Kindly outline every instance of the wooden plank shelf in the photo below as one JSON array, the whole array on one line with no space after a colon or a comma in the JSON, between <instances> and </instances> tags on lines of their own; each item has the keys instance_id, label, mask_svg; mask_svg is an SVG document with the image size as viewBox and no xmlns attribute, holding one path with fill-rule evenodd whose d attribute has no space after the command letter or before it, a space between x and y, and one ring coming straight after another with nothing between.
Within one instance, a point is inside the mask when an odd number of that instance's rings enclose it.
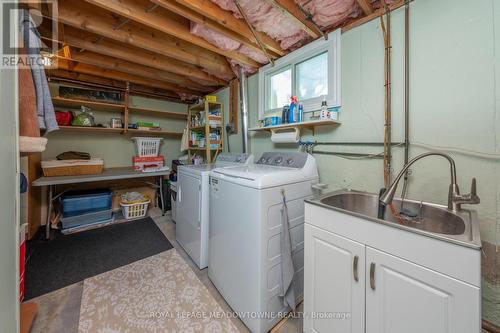
<instances>
[{"instance_id":1,"label":"wooden plank shelf","mask_svg":"<svg viewBox=\"0 0 500 333\"><path fill-rule=\"evenodd\" d=\"M79 132L100 133L122 133L124 130L121 128L113 128L97 127L65 126L58 126L61 131L75 132Z\"/></svg>"},{"instance_id":2,"label":"wooden plank shelf","mask_svg":"<svg viewBox=\"0 0 500 333\"><path fill-rule=\"evenodd\" d=\"M140 108L134 107L129 107L128 110L131 114L136 114L152 116L159 117L163 117L167 118L176 119L186 120L188 116L187 113L183 113L166 111L157 110Z\"/></svg>"},{"instance_id":3,"label":"wooden plank shelf","mask_svg":"<svg viewBox=\"0 0 500 333\"><path fill-rule=\"evenodd\" d=\"M338 125L341 123L340 122L332 120L311 120L313 121L301 122L302 123L285 124L272 126L262 127L258 127L250 128L249 131L263 131L282 130L299 128L300 129L305 128L314 129L312 128L319 126L334 125Z\"/></svg>"},{"instance_id":4,"label":"wooden plank shelf","mask_svg":"<svg viewBox=\"0 0 500 333\"><path fill-rule=\"evenodd\" d=\"M123 134L133 135L156 136L175 138L182 138L182 133L177 132L161 131L153 131L143 130L129 129L125 131L121 128L115 128L93 127L66 126L59 126L61 131L74 132L100 133Z\"/></svg>"},{"instance_id":5,"label":"wooden plank shelf","mask_svg":"<svg viewBox=\"0 0 500 333\"><path fill-rule=\"evenodd\" d=\"M126 133L124 134L134 135L153 136L157 136L173 138L181 138L183 134L183 133L176 132L162 131L150 130L146 130L128 129Z\"/></svg>"},{"instance_id":6,"label":"wooden plank shelf","mask_svg":"<svg viewBox=\"0 0 500 333\"><path fill-rule=\"evenodd\" d=\"M120 112L125 112L125 106L120 103L111 103L95 101L65 98L61 97L53 97L52 99L54 106L75 109L79 109L82 105L91 108L94 112L95 110L99 111Z\"/></svg>"}]
</instances>

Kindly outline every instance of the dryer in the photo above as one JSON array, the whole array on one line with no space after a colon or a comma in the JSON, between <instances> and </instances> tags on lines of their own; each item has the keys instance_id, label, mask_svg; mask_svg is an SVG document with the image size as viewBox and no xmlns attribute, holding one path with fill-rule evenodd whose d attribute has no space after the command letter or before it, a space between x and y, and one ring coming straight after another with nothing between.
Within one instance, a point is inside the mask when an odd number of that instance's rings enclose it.
<instances>
[{"instance_id":1,"label":"dryer","mask_svg":"<svg viewBox=\"0 0 500 333\"><path fill-rule=\"evenodd\" d=\"M284 305L283 298L278 296L282 289L282 257L281 253L283 194L285 196L289 219L289 232L291 240L294 271L293 282L297 303L303 295L304 240L304 200L313 196L313 186L319 182L319 178L315 160L311 155L304 153L272 153L263 154L256 164L227 169L219 168L212 170L210 180L210 202L209 257L208 276L223 297L240 318L253 333L266 333L281 319L279 315L289 311L289 307Z\"/></svg>"},{"instance_id":2,"label":"dryer","mask_svg":"<svg viewBox=\"0 0 500 333\"><path fill-rule=\"evenodd\" d=\"M220 153L217 158L214 164L178 166L177 194L175 219L176 225L176 240L183 248L200 269L206 268L208 263L208 237L209 215L209 175L211 170L215 168L226 168L244 165L253 163L253 156L247 154L225 153Z\"/></svg>"}]
</instances>

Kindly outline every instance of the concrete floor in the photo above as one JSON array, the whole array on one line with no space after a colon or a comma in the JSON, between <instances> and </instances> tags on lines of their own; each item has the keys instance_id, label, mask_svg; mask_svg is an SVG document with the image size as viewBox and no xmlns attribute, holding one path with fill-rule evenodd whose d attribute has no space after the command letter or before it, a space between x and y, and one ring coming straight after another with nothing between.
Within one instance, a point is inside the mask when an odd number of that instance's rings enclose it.
<instances>
[{"instance_id":1,"label":"concrete floor","mask_svg":"<svg viewBox=\"0 0 500 333\"><path fill-rule=\"evenodd\" d=\"M83 286L83 281L30 300L39 305L39 312L31 329L30 333L76 333L78 330L78 324L81 298ZM208 277L207 269L200 270L189 257L179 244L175 240L175 223L173 223L169 214L162 216L160 210L156 208L150 211L150 215L164 234L181 256L191 268L206 287L224 311L232 311L228 305L211 282ZM302 320L297 318L289 318L276 332L283 333L298 333L303 332ZM242 333L250 332L243 323L238 319L232 318L235 325Z\"/></svg>"}]
</instances>

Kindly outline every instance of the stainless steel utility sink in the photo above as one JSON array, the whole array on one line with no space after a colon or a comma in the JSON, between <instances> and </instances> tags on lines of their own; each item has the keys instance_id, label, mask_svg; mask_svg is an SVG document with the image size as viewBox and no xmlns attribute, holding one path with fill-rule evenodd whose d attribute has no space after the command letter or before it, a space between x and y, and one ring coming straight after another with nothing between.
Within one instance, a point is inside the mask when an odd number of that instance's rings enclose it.
<instances>
[{"instance_id":1,"label":"stainless steel utility sink","mask_svg":"<svg viewBox=\"0 0 500 333\"><path fill-rule=\"evenodd\" d=\"M308 200L309 203L322 206L326 208L332 209L360 217L380 223L437 238L473 247L481 247L480 242L477 217L476 212L463 209L456 212L448 210L446 206L405 199L402 207L401 199L395 198L392 204L394 208L394 211L387 207L383 220L378 218L378 213L379 197L375 194L350 190L342 190L327 194L316 199Z\"/></svg>"}]
</instances>

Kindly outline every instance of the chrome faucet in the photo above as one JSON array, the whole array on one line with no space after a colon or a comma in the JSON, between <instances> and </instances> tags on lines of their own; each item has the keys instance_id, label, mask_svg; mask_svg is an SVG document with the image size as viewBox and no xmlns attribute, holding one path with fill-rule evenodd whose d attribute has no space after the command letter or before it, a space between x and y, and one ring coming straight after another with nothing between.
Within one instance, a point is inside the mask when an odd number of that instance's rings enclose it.
<instances>
[{"instance_id":1,"label":"chrome faucet","mask_svg":"<svg viewBox=\"0 0 500 333\"><path fill-rule=\"evenodd\" d=\"M410 166L420 159L430 156L440 156L445 158L449 161L450 165L451 183L449 187L448 202L448 209L452 211L457 211L461 209L461 204L480 204L480 199L477 194L476 185L476 179L472 178L471 192L470 194L460 195L459 188L456 179L456 168L454 160L447 154L436 152L429 152L418 156L409 161L400 172L387 190L380 196L379 203L384 206L386 206L392 203L399 182Z\"/></svg>"}]
</instances>

